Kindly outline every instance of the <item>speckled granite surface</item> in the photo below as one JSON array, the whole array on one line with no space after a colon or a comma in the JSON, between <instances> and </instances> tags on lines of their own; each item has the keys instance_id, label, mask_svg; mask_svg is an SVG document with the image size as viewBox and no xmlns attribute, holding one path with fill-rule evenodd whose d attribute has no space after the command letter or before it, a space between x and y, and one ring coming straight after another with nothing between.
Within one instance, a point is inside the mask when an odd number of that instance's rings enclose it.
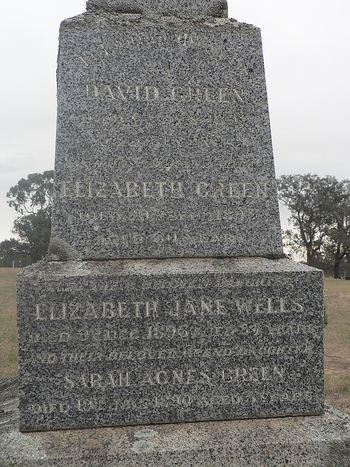
<instances>
[{"instance_id":1,"label":"speckled granite surface","mask_svg":"<svg viewBox=\"0 0 350 467\"><path fill-rule=\"evenodd\" d=\"M206 17L195 21L172 16L129 14L111 14L102 8L96 14L88 13L64 21L61 26L58 62L58 105L54 200L52 224L52 259L65 259L67 249L73 249L75 256L85 259L103 259L152 257L281 256L282 246L260 29L225 18ZM204 11L197 2L186 2L189 7ZM151 0L154 5L168 4Z\"/></svg>"},{"instance_id":2,"label":"speckled granite surface","mask_svg":"<svg viewBox=\"0 0 350 467\"><path fill-rule=\"evenodd\" d=\"M287 465L293 467L348 467L350 463L350 418L327 405L325 414L321 416L197 423L167 425L137 426L23 434L19 432L19 413L17 408L18 400L12 397L16 392L16 381L8 382L0 381L0 467L9 467L161 467L279 467ZM7 386L8 396L2 397L3 386Z\"/></svg>"},{"instance_id":3,"label":"speckled granite surface","mask_svg":"<svg viewBox=\"0 0 350 467\"><path fill-rule=\"evenodd\" d=\"M16 465L162 465L240 465L305 465L329 465L329 459L341 462L348 454L348 419L335 412L309 418L219 422L223 420L319 414L324 412L323 375L323 327L322 272L283 259L260 29L228 19L225 1L89 0L87 13L61 23L58 63L58 107L52 236L48 260L21 271L17 278L20 430L27 431L140 424L136 427L23 435L10 427L13 413L11 402L4 413L12 413L1 438L0 461L10 459ZM173 421L179 425L156 425Z\"/></svg>"},{"instance_id":4,"label":"speckled granite surface","mask_svg":"<svg viewBox=\"0 0 350 467\"><path fill-rule=\"evenodd\" d=\"M32 430L95 426L193 421L322 413L324 400L323 385L323 279L321 271L296 264L290 260L249 259L202 259L128 260L97 262L42 263L20 271L17 277L21 430Z\"/></svg>"},{"instance_id":5,"label":"speckled granite surface","mask_svg":"<svg viewBox=\"0 0 350 467\"><path fill-rule=\"evenodd\" d=\"M227 4L226 0L142 0L88 0L87 5L87 11L99 14L101 11L125 13L135 13L152 14L156 12L161 15L168 16L172 16L187 17L191 18L200 16L227 17Z\"/></svg>"}]
</instances>

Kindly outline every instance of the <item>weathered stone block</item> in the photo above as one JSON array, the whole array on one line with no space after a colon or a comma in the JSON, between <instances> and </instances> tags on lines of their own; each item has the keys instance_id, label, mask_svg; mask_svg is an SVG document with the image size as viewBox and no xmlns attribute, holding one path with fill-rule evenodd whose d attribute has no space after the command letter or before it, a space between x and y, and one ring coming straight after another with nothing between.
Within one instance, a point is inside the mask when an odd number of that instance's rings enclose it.
<instances>
[{"instance_id":1,"label":"weathered stone block","mask_svg":"<svg viewBox=\"0 0 350 467\"><path fill-rule=\"evenodd\" d=\"M94 426L156 423L281 416L304 414L318 414L323 412L323 272L285 260L257 259L183 259L94 262L41 263L21 271L17 277L17 292L21 429L25 431Z\"/></svg>"},{"instance_id":2,"label":"weathered stone block","mask_svg":"<svg viewBox=\"0 0 350 467\"><path fill-rule=\"evenodd\" d=\"M100 259L160 257L282 256L282 247L260 30L255 27L231 20L210 18L197 22L171 17L150 17L134 14L86 14L64 21L61 26L58 65L58 115L51 259L65 259L71 249L74 256L84 259Z\"/></svg>"},{"instance_id":3,"label":"weathered stone block","mask_svg":"<svg viewBox=\"0 0 350 467\"><path fill-rule=\"evenodd\" d=\"M172 467L176 466L187 467L199 466L222 467L278 467L285 465L292 467L348 467L350 462L350 418L329 406L325 406L325 414L317 416L252 420L241 420L195 423L121 427L100 429L86 428L82 430L51 432L19 433L19 418L16 380L2 380L0 386L0 467L73 467L155 467Z\"/></svg>"}]
</instances>

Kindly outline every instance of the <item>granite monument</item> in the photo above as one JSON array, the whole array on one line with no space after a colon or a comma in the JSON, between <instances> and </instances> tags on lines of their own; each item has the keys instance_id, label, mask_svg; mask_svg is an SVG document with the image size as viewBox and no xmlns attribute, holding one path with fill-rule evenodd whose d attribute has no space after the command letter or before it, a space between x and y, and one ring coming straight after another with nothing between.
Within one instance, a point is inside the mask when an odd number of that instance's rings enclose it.
<instances>
[{"instance_id":1,"label":"granite monument","mask_svg":"<svg viewBox=\"0 0 350 467\"><path fill-rule=\"evenodd\" d=\"M61 26L58 65L58 108L55 174L55 203L52 228L52 253L60 259L68 257L64 250L84 260L131 258L263 256L277 257L282 255L282 249L260 29L223 18L206 17L199 22L161 14L162 8L157 16L111 12L103 7L107 2L89 1L87 14L63 22ZM186 2L200 13L203 5L211 2ZM182 7L182 2L153 2L149 5L159 4Z\"/></svg>"},{"instance_id":2,"label":"granite monument","mask_svg":"<svg viewBox=\"0 0 350 467\"><path fill-rule=\"evenodd\" d=\"M74 428L323 414L324 408L323 369L323 272L291 262L283 256L260 29L227 18L227 5L221 1L127 1L89 0L86 13L61 23L58 63L58 109L54 199L50 252L46 260L21 271L17 277L19 368L20 430L33 431Z\"/></svg>"}]
</instances>

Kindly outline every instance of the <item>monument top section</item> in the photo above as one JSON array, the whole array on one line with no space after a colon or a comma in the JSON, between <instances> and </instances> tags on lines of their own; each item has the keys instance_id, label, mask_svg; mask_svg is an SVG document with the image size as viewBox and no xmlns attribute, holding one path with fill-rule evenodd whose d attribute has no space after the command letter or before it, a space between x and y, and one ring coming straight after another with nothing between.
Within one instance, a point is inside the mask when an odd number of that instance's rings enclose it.
<instances>
[{"instance_id":1,"label":"monument top section","mask_svg":"<svg viewBox=\"0 0 350 467\"><path fill-rule=\"evenodd\" d=\"M206 17L203 21L157 15L111 14L103 11L95 14L91 12L66 21L61 25L58 64L58 109L51 253L51 259L79 258L93 260L132 258L282 256L282 244L260 29L223 18Z\"/></svg>"},{"instance_id":2,"label":"monument top section","mask_svg":"<svg viewBox=\"0 0 350 467\"><path fill-rule=\"evenodd\" d=\"M154 13L169 16L200 16L227 17L228 10L226 0L140 0L89 0L87 3L87 11L95 13L101 10L119 13Z\"/></svg>"}]
</instances>

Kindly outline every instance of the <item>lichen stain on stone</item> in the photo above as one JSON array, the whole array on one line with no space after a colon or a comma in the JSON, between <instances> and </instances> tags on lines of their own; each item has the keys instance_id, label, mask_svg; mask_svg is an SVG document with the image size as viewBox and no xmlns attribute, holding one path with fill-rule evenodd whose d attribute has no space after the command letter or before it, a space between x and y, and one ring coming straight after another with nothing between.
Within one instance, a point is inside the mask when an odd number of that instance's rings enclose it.
<instances>
[{"instance_id":1,"label":"lichen stain on stone","mask_svg":"<svg viewBox=\"0 0 350 467\"><path fill-rule=\"evenodd\" d=\"M152 442L148 440L139 440L134 443L131 449L133 452L140 453L144 453L148 452L153 449L156 445Z\"/></svg>"},{"instance_id":2,"label":"lichen stain on stone","mask_svg":"<svg viewBox=\"0 0 350 467\"><path fill-rule=\"evenodd\" d=\"M150 429L141 429L135 433L134 436L135 438L139 439L150 438L154 438L158 433L157 431Z\"/></svg>"}]
</instances>

